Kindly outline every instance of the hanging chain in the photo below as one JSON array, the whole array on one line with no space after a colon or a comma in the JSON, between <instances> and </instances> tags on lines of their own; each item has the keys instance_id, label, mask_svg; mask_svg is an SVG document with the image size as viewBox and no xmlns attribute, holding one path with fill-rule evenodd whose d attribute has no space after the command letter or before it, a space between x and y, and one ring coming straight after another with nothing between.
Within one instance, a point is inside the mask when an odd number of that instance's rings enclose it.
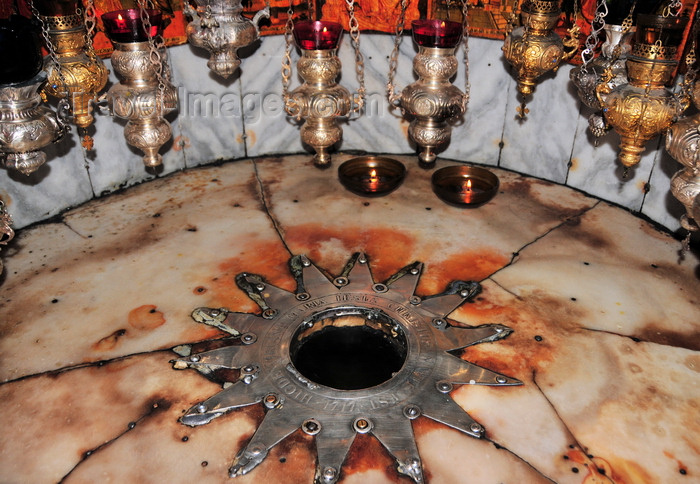
<instances>
[{"instance_id":1,"label":"hanging chain","mask_svg":"<svg viewBox=\"0 0 700 484\"><path fill-rule=\"evenodd\" d=\"M293 31L294 27L293 22L293 0L290 0L287 12L288 16L285 26L284 38L285 42L285 51L283 57L281 70L282 80L282 94L285 110L288 114L293 116L297 114L291 107L290 102L289 87L291 82L292 72L292 67L291 54L293 47Z\"/></svg>"},{"instance_id":2,"label":"hanging chain","mask_svg":"<svg viewBox=\"0 0 700 484\"><path fill-rule=\"evenodd\" d=\"M65 101L67 103L68 92L67 83L60 64L56 51L49 34L49 29L47 24L43 17L36 8L32 0L28 0L28 6L31 11L33 16L38 20L40 24L41 34L48 52L50 61L60 81L62 90L62 96L61 101ZM56 90L58 91L58 86L56 86Z\"/></svg>"},{"instance_id":3,"label":"hanging chain","mask_svg":"<svg viewBox=\"0 0 700 484\"><path fill-rule=\"evenodd\" d=\"M92 56L96 56L93 45L93 36L96 30L96 11L93 0L86 0L86 4L84 14L84 21L86 28L86 32L85 39L87 47L87 51L88 55Z\"/></svg>"},{"instance_id":4,"label":"hanging chain","mask_svg":"<svg viewBox=\"0 0 700 484\"><path fill-rule=\"evenodd\" d=\"M316 7L315 0L308 0L308 15L310 20L315 20L316 18ZM290 9L291 7L291 1L290 3Z\"/></svg>"},{"instance_id":5,"label":"hanging chain","mask_svg":"<svg viewBox=\"0 0 700 484\"><path fill-rule=\"evenodd\" d=\"M608 14L607 0L598 0L594 17L591 22L591 32L585 42L585 46L581 53L582 65L582 72L587 72L587 67L594 57L594 50L599 42L599 34L604 30L605 22L605 18Z\"/></svg>"},{"instance_id":6,"label":"hanging chain","mask_svg":"<svg viewBox=\"0 0 700 484\"><path fill-rule=\"evenodd\" d=\"M623 21L621 26L622 30L621 39L632 29L633 25L634 12L635 10L637 1L635 0L627 16ZM611 65L618 60L622 53L623 46L619 43L614 46L612 53L612 57L610 62L610 66Z\"/></svg>"},{"instance_id":7,"label":"hanging chain","mask_svg":"<svg viewBox=\"0 0 700 484\"><path fill-rule=\"evenodd\" d=\"M674 0L665 6L662 12L662 17L668 17L672 16L677 18L683 9L683 5L682 0Z\"/></svg>"},{"instance_id":8,"label":"hanging chain","mask_svg":"<svg viewBox=\"0 0 700 484\"><path fill-rule=\"evenodd\" d=\"M351 43L354 49L355 55L355 67L356 75L359 85L357 93L354 93L352 97L352 105L353 103L352 113L359 114L364 106L365 98L364 59L360 49L360 34L359 23L355 15L354 8L354 0L346 0L346 4L349 16L349 27L351 39Z\"/></svg>"},{"instance_id":9,"label":"hanging chain","mask_svg":"<svg viewBox=\"0 0 700 484\"><path fill-rule=\"evenodd\" d=\"M162 56L167 54L161 35L153 36L151 32L152 26L147 10L152 5L150 0L138 0L137 3L139 8L140 18L144 29L147 35L149 47L149 59L152 65L156 75L160 97L159 101L161 110L164 109L165 88L167 80L170 76L169 68L164 68L165 61Z\"/></svg>"},{"instance_id":10,"label":"hanging chain","mask_svg":"<svg viewBox=\"0 0 700 484\"><path fill-rule=\"evenodd\" d=\"M511 13L507 16L506 35L507 36L509 35L519 22L520 6L520 0L516 0L513 6Z\"/></svg>"},{"instance_id":11,"label":"hanging chain","mask_svg":"<svg viewBox=\"0 0 700 484\"><path fill-rule=\"evenodd\" d=\"M400 5L401 9L395 31L394 46L390 57L389 68L389 74L386 89L387 98L391 106L399 106L400 102L400 93L396 92L394 81L397 70L400 45L401 44L404 31L405 17L409 1L410 0L400 0Z\"/></svg>"},{"instance_id":12,"label":"hanging chain","mask_svg":"<svg viewBox=\"0 0 700 484\"><path fill-rule=\"evenodd\" d=\"M468 0L462 0L463 30L463 50L465 70L465 81L464 92L462 98L462 108L465 113L470 97L470 88L469 65L469 56L468 58L469 50L468 45L469 33L468 10Z\"/></svg>"}]
</instances>

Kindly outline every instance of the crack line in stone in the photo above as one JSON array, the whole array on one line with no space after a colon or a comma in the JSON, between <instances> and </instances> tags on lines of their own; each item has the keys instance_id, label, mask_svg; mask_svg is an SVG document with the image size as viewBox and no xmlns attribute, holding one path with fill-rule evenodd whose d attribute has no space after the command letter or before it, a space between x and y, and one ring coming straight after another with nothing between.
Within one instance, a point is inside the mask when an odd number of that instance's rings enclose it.
<instances>
[{"instance_id":1,"label":"crack line in stone","mask_svg":"<svg viewBox=\"0 0 700 484\"><path fill-rule=\"evenodd\" d=\"M172 348L166 348L164 349L152 350L128 354L109 359L90 362L81 363L74 365L21 376L13 379L0 382L0 387L5 385L43 376L56 376L60 374L76 370L93 367L99 367L116 362L122 361L134 357L162 353L167 353L172 352Z\"/></svg>"},{"instance_id":2,"label":"crack line in stone","mask_svg":"<svg viewBox=\"0 0 700 484\"><path fill-rule=\"evenodd\" d=\"M597 201L592 206L583 209L575 215L566 218L556 225L548 229L542 234L538 236L533 240L525 244L519 249L513 253L510 261L502 267L496 270L482 279L481 282L492 277L503 270L514 264L519 257L521 252L531 245L532 245L568 223L572 220L582 217L589 211L597 207L602 201Z\"/></svg>"},{"instance_id":3,"label":"crack line in stone","mask_svg":"<svg viewBox=\"0 0 700 484\"><path fill-rule=\"evenodd\" d=\"M71 468L69 472L62 477L58 482L58 484L64 483L75 470L89 458L94 455L99 451L107 447L135 428L140 423L155 413L160 406L158 402L151 404L147 411L135 420L129 422L124 430L110 440L108 440L94 448L87 451L83 454L78 462Z\"/></svg>"},{"instance_id":4,"label":"crack line in stone","mask_svg":"<svg viewBox=\"0 0 700 484\"><path fill-rule=\"evenodd\" d=\"M570 428L564 420L551 400L547 396L536 380L536 370L532 370L532 381L534 385L543 397L557 417L575 444L585 457L588 463L587 465L594 469L598 469L597 465L593 462L591 458L585 450L585 448L575 436ZM615 484L615 481L607 475L602 476L611 484Z\"/></svg>"},{"instance_id":5,"label":"crack line in stone","mask_svg":"<svg viewBox=\"0 0 700 484\"><path fill-rule=\"evenodd\" d=\"M545 474L527 460L505 446L488 437L484 437L484 440L490 442L499 450L505 450L517 459L522 462L545 479L553 484L557 484L556 481Z\"/></svg>"},{"instance_id":6,"label":"crack line in stone","mask_svg":"<svg viewBox=\"0 0 700 484\"><path fill-rule=\"evenodd\" d=\"M698 351L695 349L690 347L677 345L654 341L646 340L635 336L618 333L612 331L601 329L582 327L581 329L592 332L597 332L630 339L636 343L641 343L654 344L663 346L667 346L673 348L686 349L692 351Z\"/></svg>"},{"instance_id":7,"label":"crack line in stone","mask_svg":"<svg viewBox=\"0 0 700 484\"><path fill-rule=\"evenodd\" d=\"M273 217L268 205L267 199L265 195L265 189L262 181L259 175L257 161L253 160L254 173L257 180L260 188L261 200L264 210L266 214L270 220L281 242L290 255L290 256L294 256L294 254L289 247L286 242L282 234L282 232L275 218Z\"/></svg>"}]
</instances>

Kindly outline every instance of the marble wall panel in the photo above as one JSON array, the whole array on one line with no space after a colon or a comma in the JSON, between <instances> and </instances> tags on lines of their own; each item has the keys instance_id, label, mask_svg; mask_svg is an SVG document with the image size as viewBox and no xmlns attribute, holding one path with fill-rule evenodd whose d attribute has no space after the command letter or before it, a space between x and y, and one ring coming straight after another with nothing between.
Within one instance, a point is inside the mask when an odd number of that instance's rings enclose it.
<instances>
[{"instance_id":1,"label":"marble wall panel","mask_svg":"<svg viewBox=\"0 0 700 484\"><path fill-rule=\"evenodd\" d=\"M680 218L685 212L684 206L674 197L670 191L670 181L672 176L684 166L677 162L661 147L658 153L657 159L650 176L648 187L648 192L645 197L643 206L641 211L645 215L664 226L673 231L680 229ZM661 144L665 143L665 139L661 139ZM685 235L685 230L681 229Z\"/></svg>"},{"instance_id":2,"label":"marble wall panel","mask_svg":"<svg viewBox=\"0 0 700 484\"><path fill-rule=\"evenodd\" d=\"M208 55L206 51L185 45L169 48L171 64L173 69L173 83L179 88L180 108L177 118L180 134L174 140L173 151L180 149L183 154L187 168L222 160L241 158L245 156L245 137L243 123L245 97L241 98L240 72L236 72L228 79L221 78L209 70L207 66ZM251 63L243 59L242 70Z\"/></svg>"},{"instance_id":3,"label":"marble wall panel","mask_svg":"<svg viewBox=\"0 0 700 484\"><path fill-rule=\"evenodd\" d=\"M159 151L163 158L163 165L154 170L146 168L142 160L143 152L127 144L124 135L125 120L115 117L105 110L96 112L95 116L94 139L94 150L87 153L88 167L93 190L96 196L112 192L125 186L130 186L153 178L158 174L166 174L184 168L184 157L180 151L173 150L172 138ZM109 59L105 59L105 63L110 72L108 84L104 92L119 81L113 70ZM175 113L166 117L171 122L174 139L180 135Z\"/></svg>"},{"instance_id":4,"label":"marble wall panel","mask_svg":"<svg viewBox=\"0 0 700 484\"><path fill-rule=\"evenodd\" d=\"M47 155L47 162L35 172L27 177L16 170L0 169L0 195L13 219L15 228L20 228L51 217L60 213L68 207L77 205L89 200L94 196L91 186L84 156L75 128L59 143L48 146L43 150Z\"/></svg>"},{"instance_id":5,"label":"marble wall panel","mask_svg":"<svg viewBox=\"0 0 700 484\"><path fill-rule=\"evenodd\" d=\"M469 47L470 100L462 122L453 127L452 142L440 155L440 157L497 166L500 154L500 145L503 135L504 115L509 94L510 83L506 73L501 53L502 42L479 38L469 38ZM457 87L464 90L464 80L465 70L462 63L454 82ZM460 62L463 56L461 49L456 53Z\"/></svg>"},{"instance_id":6,"label":"marble wall panel","mask_svg":"<svg viewBox=\"0 0 700 484\"><path fill-rule=\"evenodd\" d=\"M645 188L656 158L659 154L659 137L650 140L639 164L634 169L630 169L625 178L623 165L617 160L619 149L619 136L613 130L605 136L599 139L598 146L595 145L595 139L588 130L588 116L593 113L592 109L583 106L579 117L568 176L566 181L567 185L580 189L595 196L623 206L635 211L639 211L644 200Z\"/></svg>"},{"instance_id":7,"label":"marble wall panel","mask_svg":"<svg viewBox=\"0 0 700 484\"><path fill-rule=\"evenodd\" d=\"M528 113L525 121L518 118L516 109L520 104L520 98L517 92L514 78L510 79L510 88L507 93L508 101L505 114L504 143L499 166L559 183L565 183L570 157L579 116L577 99L570 89L568 81L571 68L569 64L561 66L556 73L550 73L540 78L533 94L527 102Z\"/></svg>"}]
</instances>

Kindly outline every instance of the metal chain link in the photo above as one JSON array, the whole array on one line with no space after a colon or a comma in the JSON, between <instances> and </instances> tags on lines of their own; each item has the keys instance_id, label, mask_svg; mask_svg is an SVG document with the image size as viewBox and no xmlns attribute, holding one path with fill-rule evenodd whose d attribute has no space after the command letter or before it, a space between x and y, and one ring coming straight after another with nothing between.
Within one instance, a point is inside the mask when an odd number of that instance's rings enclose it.
<instances>
[{"instance_id":1,"label":"metal chain link","mask_svg":"<svg viewBox=\"0 0 700 484\"><path fill-rule=\"evenodd\" d=\"M468 10L468 0L462 0L463 30L463 42L465 73L465 83L464 92L462 96L462 106L464 112L466 110L470 97L470 87L469 64L469 49L468 45L469 33Z\"/></svg>"},{"instance_id":2,"label":"metal chain link","mask_svg":"<svg viewBox=\"0 0 700 484\"><path fill-rule=\"evenodd\" d=\"M159 34L155 37L151 34L152 26L147 10L149 8L154 8L150 0L138 0L137 2L139 9L140 18L144 29L147 35L150 53L149 54L149 59L154 69L158 83L158 87L160 94L159 107L162 111L164 108L163 104L165 96L165 85L170 76L170 72L169 68L164 68L165 61L163 55L168 55L161 36ZM162 55L161 52L165 53Z\"/></svg>"},{"instance_id":3,"label":"metal chain link","mask_svg":"<svg viewBox=\"0 0 700 484\"><path fill-rule=\"evenodd\" d=\"M513 6L512 12L508 15L506 29L506 36L508 36L516 26L517 23L519 23L519 18L520 0L516 0Z\"/></svg>"},{"instance_id":4,"label":"metal chain link","mask_svg":"<svg viewBox=\"0 0 700 484\"><path fill-rule=\"evenodd\" d=\"M587 72L587 67L594 57L594 51L600 40L599 35L604 30L605 22L605 18L609 12L606 0L598 0L594 17L591 22L591 32L585 42L585 46L581 53L582 65L582 72Z\"/></svg>"},{"instance_id":5,"label":"metal chain link","mask_svg":"<svg viewBox=\"0 0 700 484\"><path fill-rule=\"evenodd\" d=\"M680 14L683 9L683 5L682 0L674 0L665 6L662 12L662 17L667 17L671 16L676 17Z\"/></svg>"},{"instance_id":6,"label":"metal chain link","mask_svg":"<svg viewBox=\"0 0 700 484\"><path fill-rule=\"evenodd\" d=\"M628 33L633 26L634 13L636 6L637 2L635 0L627 16L623 21L621 26L622 28L622 39ZM620 42L614 46L612 53L612 58L610 64L611 65L618 60L622 53L622 46Z\"/></svg>"},{"instance_id":7,"label":"metal chain link","mask_svg":"<svg viewBox=\"0 0 700 484\"><path fill-rule=\"evenodd\" d=\"M406 11L407 11L409 0L400 0L400 12L395 30L394 44L389 63L389 73L386 88L387 99L392 106L398 107L400 103L400 93L396 92L394 81L398 66L398 58L400 46L403 37Z\"/></svg>"},{"instance_id":8,"label":"metal chain link","mask_svg":"<svg viewBox=\"0 0 700 484\"><path fill-rule=\"evenodd\" d=\"M281 70L282 80L282 94L285 110L288 114L293 116L297 114L292 108L290 104L289 86L290 86L292 74L292 67L291 54L293 47L293 31L294 27L293 22L293 0L290 0L287 12L288 16L285 26L284 38L285 42L285 49L283 57Z\"/></svg>"},{"instance_id":9,"label":"metal chain link","mask_svg":"<svg viewBox=\"0 0 700 484\"><path fill-rule=\"evenodd\" d=\"M356 76L359 84L358 91L352 95L352 102L353 104L352 113L359 114L364 106L365 100L365 89L364 60L360 48L360 34L359 23L355 15L354 8L354 0L346 0L346 4L349 16L349 28L351 39L351 43L354 49L355 55L355 66Z\"/></svg>"},{"instance_id":10,"label":"metal chain link","mask_svg":"<svg viewBox=\"0 0 700 484\"><path fill-rule=\"evenodd\" d=\"M43 17L36 8L32 0L28 0L27 4L33 15L39 22L41 31L42 38L44 42L49 55L50 62L55 70L64 90L65 90L63 100L68 95L66 79L63 74L57 54L54 46L49 35L49 28Z\"/></svg>"}]
</instances>

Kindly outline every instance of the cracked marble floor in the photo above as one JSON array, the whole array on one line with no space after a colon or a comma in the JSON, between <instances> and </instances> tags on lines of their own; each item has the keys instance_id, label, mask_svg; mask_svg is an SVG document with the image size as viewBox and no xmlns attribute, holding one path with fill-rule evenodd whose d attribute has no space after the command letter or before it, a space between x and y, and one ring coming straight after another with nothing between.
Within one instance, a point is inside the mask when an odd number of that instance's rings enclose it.
<instances>
[{"instance_id":1,"label":"cracked marble floor","mask_svg":"<svg viewBox=\"0 0 700 484\"><path fill-rule=\"evenodd\" d=\"M65 213L60 220L23 230L3 253L6 269L0 292L0 483L225 482L231 461L250 438L265 414L259 404L236 410L202 427L185 427L177 419L192 406L222 388L194 371L172 369L173 347L187 343L206 345L227 335L213 328L195 323L189 315L195 307L226 307L238 312L260 312L233 279L240 272L258 273L277 286L293 292L296 285L286 266L291 255L305 254L319 267L336 276L354 251L366 252L376 281L382 281L416 259L426 264L416 294L437 294L452 280L481 281L483 293L451 314L450 319L469 325L499 323L515 329L507 339L466 348L458 354L465 360L522 380L523 387L460 386L451 393L456 402L487 429L481 441L422 417L412 422L428 483L688 483L700 481L700 330L700 261L692 252L679 262L679 242L625 211L561 186L496 169L502 190L491 203L468 211L442 204L430 190L430 173L417 167L413 157L401 157L409 171L401 188L383 198L362 198L346 192L336 180L336 170L315 169L306 155L241 161L178 173L90 203ZM259 467L234 482L312 483L316 456L312 437L298 431L275 447ZM343 468L341 483L410 483L376 439L364 434L355 440ZM333 167L351 156L338 154Z\"/></svg>"}]
</instances>

